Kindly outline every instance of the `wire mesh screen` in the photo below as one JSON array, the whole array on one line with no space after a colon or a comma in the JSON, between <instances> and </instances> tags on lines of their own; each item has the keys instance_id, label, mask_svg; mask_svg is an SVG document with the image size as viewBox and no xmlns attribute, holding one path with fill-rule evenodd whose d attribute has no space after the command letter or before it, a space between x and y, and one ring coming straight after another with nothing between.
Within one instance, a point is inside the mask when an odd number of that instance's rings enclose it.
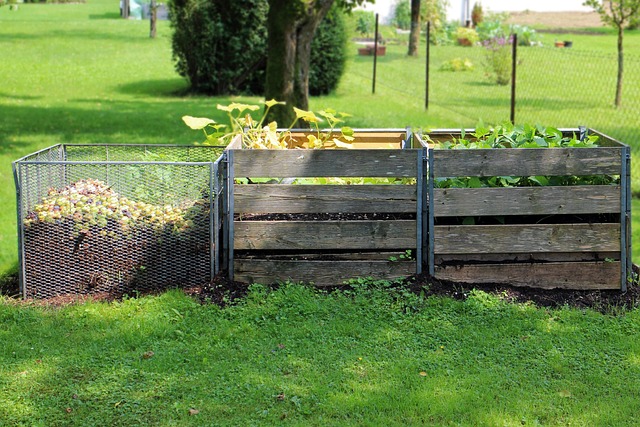
<instances>
[{"instance_id":1,"label":"wire mesh screen","mask_svg":"<svg viewBox=\"0 0 640 427\"><path fill-rule=\"evenodd\" d=\"M57 146L17 161L16 169L21 227L22 286L24 297L50 297L68 294L111 294L116 296L135 291L147 291L199 285L209 281L214 271L213 245L214 241L214 199L216 192L213 170L215 161L223 149L214 147L114 146Z\"/></svg>"}]
</instances>

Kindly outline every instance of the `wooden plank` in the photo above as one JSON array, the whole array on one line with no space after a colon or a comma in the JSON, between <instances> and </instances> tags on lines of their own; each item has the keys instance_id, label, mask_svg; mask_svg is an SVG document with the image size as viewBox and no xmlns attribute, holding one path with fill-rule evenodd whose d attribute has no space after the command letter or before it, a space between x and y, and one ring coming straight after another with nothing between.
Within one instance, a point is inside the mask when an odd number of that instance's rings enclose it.
<instances>
[{"instance_id":1,"label":"wooden plank","mask_svg":"<svg viewBox=\"0 0 640 427\"><path fill-rule=\"evenodd\" d=\"M234 221L234 250L290 250L359 249L416 249L416 221L408 220L378 221Z\"/></svg>"},{"instance_id":2,"label":"wooden plank","mask_svg":"<svg viewBox=\"0 0 640 427\"><path fill-rule=\"evenodd\" d=\"M399 149L401 141L405 139L406 135L406 131L402 130L392 131L361 131L355 130L353 137L356 139L352 142L365 147L368 144L387 144L392 143ZM311 134L316 135L316 132L301 132L293 130L291 134L295 139L306 139L306 135ZM333 137L340 137L340 132L334 132Z\"/></svg>"},{"instance_id":3,"label":"wooden plank","mask_svg":"<svg viewBox=\"0 0 640 427\"><path fill-rule=\"evenodd\" d=\"M482 176L525 176L548 175L553 176L576 175L598 175L603 174L616 175L620 174L621 168L622 148L599 147L597 148L506 149L433 150L435 177Z\"/></svg>"},{"instance_id":4,"label":"wooden plank","mask_svg":"<svg viewBox=\"0 0 640 427\"><path fill-rule=\"evenodd\" d=\"M435 265L443 265L488 263L543 262L568 262L591 261L620 260L620 251L616 252L573 252L569 253L565 252L533 253L494 253L472 254L444 254L435 256Z\"/></svg>"},{"instance_id":5,"label":"wooden plank","mask_svg":"<svg viewBox=\"0 0 640 427\"><path fill-rule=\"evenodd\" d=\"M303 260L307 261L316 260L354 261L373 260L382 261L399 260L403 260L406 255L406 251L377 251L371 252L367 251L349 252L340 252L332 250L328 251L309 252L291 251L276 252L270 251L259 251L252 250L248 251L236 251L235 254L238 258L247 259L278 260ZM411 253L415 256L415 250Z\"/></svg>"},{"instance_id":6,"label":"wooden plank","mask_svg":"<svg viewBox=\"0 0 640 427\"><path fill-rule=\"evenodd\" d=\"M312 283L318 286L334 286L341 285L350 279L360 277L371 277L382 280L392 280L405 278L416 273L416 266L415 261L399 262L366 260L362 261L301 261L236 259L234 263L234 280L249 283L256 283L269 284L287 281Z\"/></svg>"},{"instance_id":7,"label":"wooden plank","mask_svg":"<svg viewBox=\"0 0 640 427\"><path fill-rule=\"evenodd\" d=\"M577 262L575 263L542 263L504 264L475 264L452 266L436 266L434 276L439 279L460 283L477 284L502 284L514 286L523 286L547 289L552 289L556 288L581 290L600 289L620 289L620 262Z\"/></svg>"},{"instance_id":8,"label":"wooden plank","mask_svg":"<svg viewBox=\"0 0 640 427\"><path fill-rule=\"evenodd\" d=\"M500 188L458 188L434 189L434 213L435 217L446 216L482 216L580 214L619 213L621 204L620 199L620 186L595 186L587 186Z\"/></svg>"},{"instance_id":9,"label":"wooden plank","mask_svg":"<svg viewBox=\"0 0 640 427\"><path fill-rule=\"evenodd\" d=\"M396 212L401 213L416 212L416 185L289 185L267 184L234 185L234 207L236 213L387 213Z\"/></svg>"},{"instance_id":10,"label":"wooden plank","mask_svg":"<svg viewBox=\"0 0 640 427\"><path fill-rule=\"evenodd\" d=\"M417 172L417 150L355 150L234 150L234 157L235 177L270 177L275 178L298 177L415 177Z\"/></svg>"},{"instance_id":11,"label":"wooden plank","mask_svg":"<svg viewBox=\"0 0 640 427\"><path fill-rule=\"evenodd\" d=\"M434 250L436 254L508 253L563 252L607 252L620 250L620 225L613 223L595 223L593 224L555 224L521 225L436 226L434 232Z\"/></svg>"}]
</instances>

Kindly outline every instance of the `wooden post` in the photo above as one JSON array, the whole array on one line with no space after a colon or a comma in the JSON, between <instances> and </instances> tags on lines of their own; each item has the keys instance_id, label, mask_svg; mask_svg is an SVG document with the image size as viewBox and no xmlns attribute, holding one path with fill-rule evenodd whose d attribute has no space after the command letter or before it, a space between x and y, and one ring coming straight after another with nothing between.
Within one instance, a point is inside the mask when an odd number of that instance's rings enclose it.
<instances>
[{"instance_id":1,"label":"wooden post","mask_svg":"<svg viewBox=\"0 0 640 427\"><path fill-rule=\"evenodd\" d=\"M156 0L151 0L150 5L150 38L154 38L156 37L156 33L157 11L157 7Z\"/></svg>"}]
</instances>

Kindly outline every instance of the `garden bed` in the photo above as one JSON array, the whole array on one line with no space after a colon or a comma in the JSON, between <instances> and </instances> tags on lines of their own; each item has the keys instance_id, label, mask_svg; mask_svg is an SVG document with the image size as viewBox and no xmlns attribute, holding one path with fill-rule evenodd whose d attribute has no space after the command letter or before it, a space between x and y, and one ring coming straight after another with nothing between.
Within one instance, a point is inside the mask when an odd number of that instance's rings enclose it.
<instances>
[{"instance_id":1,"label":"garden bed","mask_svg":"<svg viewBox=\"0 0 640 427\"><path fill-rule=\"evenodd\" d=\"M429 189L430 201L428 258L429 271L435 278L454 282L504 284L542 288L587 289L625 289L631 272L629 147L593 131L588 131L599 136L596 148L523 148L447 150L429 149ZM442 179L495 177L555 177L546 185L519 187L510 186L493 188L476 185L465 188L436 188ZM460 132L439 131L428 134L434 142L460 138ZM564 131L565 137L578 133L578 129Z\"/></svg>"},{"instance_id":2,"label":"garden bed","mask_svg":"<svg viewBox=\"0 0 640 427\"><path fill-rule=\"evenodd\" d=\"M311 282L319 286L336 286L358 277L393 280L424 274L441 283L508 285L547 289L594 290L625 289L633 274L631 266L629 147L598 133L598 146L549 148L498 148L437 149L440 142L464 138L459 131L437 130L422 138L405 130L358 130L350 149L244 149L237 139L224 150L215 147L117 146L55 146L14 162L18 202L22 294L26 297L51 297L76 294L121 294L177 287L205 286L221 271L235 283ZM580 130L565 130L567 136Z\"/></svg>"},{"instance_id":3,"label":"garden bed","mask_svg":"<svg viewBox=\"0 0 640 427\"><path fill-rule=\"evenodd\" d=\"M384 279L396 279L420 272L421 266L415 259L420 250L422 215L418 212L423 191L415 182L423 182L418 177L424 173L422 149L402 149L403 141L410 141L410 135L404 130L373 131L357 131L352 150L247 150L232 144L228 152L231 175L236 183L231 192L233 218L230 231L229 271L233 279L246 282L305 281L320 285L334 285L355 277L368 276ZM257 183L261 177L280 183Z\"/></svg>"}]
</instances>

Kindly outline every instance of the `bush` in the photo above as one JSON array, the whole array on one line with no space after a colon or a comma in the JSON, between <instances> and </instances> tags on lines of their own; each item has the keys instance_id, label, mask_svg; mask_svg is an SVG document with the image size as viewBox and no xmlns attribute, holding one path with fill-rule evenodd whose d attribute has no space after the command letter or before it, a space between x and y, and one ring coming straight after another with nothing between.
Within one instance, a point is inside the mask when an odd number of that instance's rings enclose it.
<instances>
[{"instance_id":1,"label":"bush","mask_svg":"<svg viewBox=\"0 0 640 427\"><path fill-rule=\"evenodd\" d=\"M363 11L353 11L352 13L356 20L356 31L363 37L367 37L374 32L375 28L375 17L373 12Z\"/></svg>"},{"instance_id":2,"label":"bush","mask_svg":"<svg viewBox=\"0 0 640 427\"><path fill-rule=\"evenodd\" d=\"M235 93L259 93L263 91L265 70L267 33L265 25L268 7L266 0L220 0L215 2L203 0L173 0L169 3L172 28L174 29L172 40L173 56L177 72L188 80L194 91L215 95Z\"/></svg>"},{"instance_id":3,"label":"bush","mask_svg":"<svg viewBox=\"0 0 640 427\"><path fill-rule=\"evenodd\" d=\"M456 72L461 71L470 71L474 69L473 63L467 58L461 59L463 58L455 58L450 60L443 63L440 67L440 71L452 71Z\"/></svg>"},{"instance_id":4,"label":"bush","mask_svg":"<svg viewBox=\"0 0 640 427\"><path fill-rule=\"evenodd\" d=\"M511 82L512 60L512 52L511 45L513 41L511 37L506 38L502 37L496 37L482 42L485 49L485 63L487 70L487 74L497 85L507 85Z\"/></svg>"},{"instance_id":5,"label":"bush","mask_svg":"<svg viewBox=\"0 0 640 427\"><path fill-rule=\"evenodd\" d=\"M243 94L260 95L264 93L266 69L267 35L266 22L268 10L268 0L173 0L169 3L171 22L174 31L172 38L173 57L177 72L188 80L193 91L214 95ZM310 78L310 93L327 93L334 89L345 65L340 65L338 50L342 51L343 57L346 43L339 34L345 34L343 18L336 12L331 14L331 23L320 25L315 37L324 41L318 44L320 52L316 53L312 45L311 57L318 59L311 61L310 76L323 76ZM321 60L323 55L330 55L333 62ZM324 31L339 33L335 35L325 35ZM315 86L315 81L319 81L319 86Z\"/></svg>"},{"instance_id":6,"label":"bush","mask_svg":"<svg viewBox=\"0 0 640 427\"><path fill-rule=\"evenodd\" d=\"M409 30L411 25L411 8L409 0L402 0L397 2L394 11L393 24L398 28L404 30Z\"/></svg>"},{"instance_id":7,"label":"bush","mask_svg":"<svg viewBox=\"0 0 640 427\"><path fill-rule=\"evenodd\" d=\"M343 13L336 5L329 12L319 26L317 30L311 46L311 57L309 79L309 93L314 96L321 95L325 95L333 91L337 86L344 71L346 60L346 55L347 35Z\"/></svg>"}]
</instances>

